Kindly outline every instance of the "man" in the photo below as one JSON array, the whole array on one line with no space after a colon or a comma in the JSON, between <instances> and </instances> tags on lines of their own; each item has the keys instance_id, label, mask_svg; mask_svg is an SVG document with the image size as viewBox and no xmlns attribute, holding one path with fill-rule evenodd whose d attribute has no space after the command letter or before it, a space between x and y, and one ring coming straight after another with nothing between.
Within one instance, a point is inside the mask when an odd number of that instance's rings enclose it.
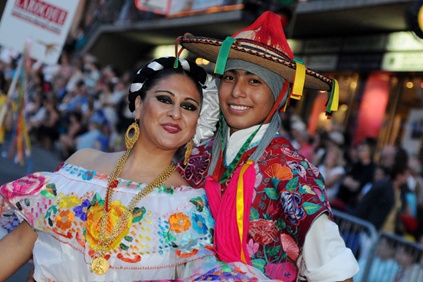
<instances>
[{"instance_id":1,"label":"man","mask_svg":"<svg viewBox=\"0 0 423 282\"><path fill-rule=\"evenodd\" d=\"M238 261L252 265L264 272L269 278L290 281L304 280L313 281L352 281L352 277L358 272L358 265L351 251L346 247L332 218L331 210L326 197L323 180L317 168L297 152L287 140L279 135L280 119L278 111L287 105L289 98L301 98L303 86L328 91L336 88L336 82L305 67L302 63L293 60L293 55L286 40L280 18L272 12L265 12L251 25L223 41L216 39L186 35L178 39L182 46L198 55L216 63L215 73L220 74L218 94L220 108L224 118L220 120L216 137L196 149L185 167L180 164L179 171L192 185L205 187L213 216L216 222L214 244L220 259L227 262ZM337 92L332 90L330 102L337 100ZM329 103L327 112L337 108Z\"/></svg>"}]
</instances>

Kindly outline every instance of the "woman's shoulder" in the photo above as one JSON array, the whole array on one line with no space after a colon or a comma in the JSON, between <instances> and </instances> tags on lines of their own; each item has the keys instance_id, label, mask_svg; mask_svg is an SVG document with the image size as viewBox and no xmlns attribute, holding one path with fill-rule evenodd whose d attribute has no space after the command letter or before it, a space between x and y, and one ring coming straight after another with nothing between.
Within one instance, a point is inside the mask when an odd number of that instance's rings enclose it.
<instances>
[{"instance_id":1,"label":"woman's shoulder","mask_svg":"<svg viewBox=\"0 0 423 282\"><path fill-rule=\"evenodd\" d=\"M122 154L121 152L112 152L114 153L99 151L101 150L86 148L77 151L66 160L65 163L83 168L89 170L93 170L104 173L109 174L113 170L114 166Z\"/></svg>"}]
</instances>

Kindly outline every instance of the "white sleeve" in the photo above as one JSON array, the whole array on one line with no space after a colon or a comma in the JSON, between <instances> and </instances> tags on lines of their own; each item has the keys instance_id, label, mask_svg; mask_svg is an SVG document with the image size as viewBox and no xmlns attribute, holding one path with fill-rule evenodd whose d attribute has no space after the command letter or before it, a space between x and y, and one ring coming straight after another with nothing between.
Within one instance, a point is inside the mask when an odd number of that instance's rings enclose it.
<instances>
[{"instance_id":1,"label":"white sleeve","mask_svg":"<svg viewBox=\"0 0 423 282\"><path fill-rule=\"evenodd\" d=\"M323 214L317 218L311 226L306 236L303 249L303 257L305 265L305 269L302 274L307 278L309 282L343 281L352 277L358 272L359 268L357 261L352 252L349 248L347 248L344 241L340 235L337 224L330 220L327 214Z\"/></svg>"}]
</instances>

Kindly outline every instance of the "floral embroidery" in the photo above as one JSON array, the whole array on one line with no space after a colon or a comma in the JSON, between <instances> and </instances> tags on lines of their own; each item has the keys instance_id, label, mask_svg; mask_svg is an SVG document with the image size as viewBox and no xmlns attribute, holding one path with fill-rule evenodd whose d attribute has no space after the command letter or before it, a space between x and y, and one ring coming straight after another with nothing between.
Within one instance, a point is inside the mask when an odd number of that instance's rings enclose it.
<instances>
[{"instance_id":1,"label":"floral embroidery","mask_svg":"<svg viewBox=\"0 0 423 282\"><path fill-rule=\"evenodd\" d=\"M194 213L191 219L193 223L193 227L196 232L200 234L206 234L208 230L204 217L198 214Z\"/></svg>"},{"instance_id":2,"label":"floral embroidery","mask_svg":"<svg viewBox=\"0 0 423 282\"><path fill-rule=\"evenodd\" d=\"M58 201L58 206L61 208L71 208L77 206L81 204L81 199L80 199L75 195L66 195L60 194L61 198L62 196L61 200Z\"/></svg>"},{"instance_id":3,"label":"floral embroidery","mask_svg":"<svg viewBox=\"0 0 423 282\"><path fill-rule=\"evenodd\" d=\"M14 182L0 186L0 201L2 205L0 209L0 227L9 231L13 230L19 224L19 220L15 215L15 210L20 208L20 213L35 229L44 231L52 235L50 240L58 240L71 246L75 252L87 251L91 257L99 247L99 222L104 215L104 201L103 197L108 179L107 175L66 164L62 164L55 173L34 173ZM106 259L114 257L113 266L122 267L132 267L141 261L147 250L153 256L167 256L170 252L182 263L188 260L213 254L211 246L214 223L203 190L196 192L190 191L194 196L188 199L185 192L187 187L172 187L162 186L154 192L166 193L166 201L172 200L172 204L165 207L161 206L163 202L158 203L163 209L153 213L150 209L156 204L145 201L145 204L134 208L132 216L128 213L124 203L133 196L122 190L110 206L106 235L107 237L120 218L129 215L128 222L124 229L110 244L106 255ZM119 179L118 188L127 187L136 189L145 184L121 179ZM7 209L2 206L9 202L13 204ZM19 189L15 189L13 185L17 185ZM90 184L95 179L95 185ZM182 208L185 213L179 213Z\"/></svg>"},{"instance_id":4,"label":"floral embroidery","mask_svg":"<svg viewBox=\"0 0 423 282\"><path fill-rule=\"evenodd\" d=\"M87 210L90 205L90 201L87 199L85 199L82 203L82 204L78 206L73 209L75 213L75 215L81 219L82 221L86 221L87 219Z\"/></svg>"},{"instance_id":5,"label":"floral embroidery","mask_svg":"<svg viewBox=\"0 0 423 282\"><path fill-rule=\"evenodd\" d=\"M197 197L192 199L191 198L190 202L195 205L196 209L198 212L202 212L204 208L205 205L202 198L201 197Z\"/></svg>"},{"instance_id":6,"label":"floral embroidery","mask_svg":"<svg viewBox=\"0 0 423 282\"><path fill-rule=\"evenodd\" d=\"M259 244L255 242L251 239L248 241L247 248L248 252L250 256L252 256L257 252L259 248Z\"/></svg>"},{"instance_id":7,"label":"floral embroidery","mask_svg":"<svg viewBox=\"0 0 423 282\"><path fill-rule=\"evenodd\" d=\"M55 223L56 227L61 229L64 231L68 230L71 226L73 221L74 221L74 213L68 210L62 210L56 217L55 219Z\"/></svg>"},{"instance_id":8,"label":"floral embroidery","mask_svg":"<svg viewBox=\"0 0 423 282\"><path fill-rule=\"evenodd\" d=\"M266 169L265 171L269 177L275 178L279 180L288 180L292 178L293 176L291 169L278 163L277 164L273 164Z\"/></svg>"},{"instance_id":9,"label":"floral embroidery","mask_svg":"<svg viewBox=\"0 0 423 282\"><path fill-rule=\"evenodd\" d=\"M265 268L265 273L271 278L278 279L282 279L282 281L286 282L290 282L297 281L297 272L296 268L292 263L288 262L287 262L276 264L272 263L268 263Z\"/></svg>"},{"instance_id":10,"label":"floral embroidery","mask_svg":"<svg viewBox=\"0 0 423 282\"><path fill-rule=\"evenodd\" d=\"M303 208L302 207L302 199L300 194L293 192L295 193L286 192L282 192L281 197L281 204L283 208L284 212L287 217L288 220L294 225L298 225L301 220L305 218L305 212Z\"/></svg>"},{"instance_id":11,"label":"floral embroidery","mask_svg":"<svg viewBox=\"0 0 423 282\"><path fill-rule=\"evenodd\" d=\"M96 174L96 172L91 170L87 170L83 173L82 178L84 180L89 180L93 179L93 178Z\"/></svg>"},{"instance_id":12,"label":"floral embroidery","mask_svg":"<svg viewBox=\"0 0 423 282\"><path fill-rule=\"evenodd\" d=\"M177 233L183 232L189 229L191 225L191 223L188 216L185 214L181 212L180 212L172 214L169 218L170 230L174 231Z\"/></svg>"},{"instance_id":13,"label":"floral embroidery","mask_svg":"<svg viewBox=\"0 0 423 282\"><path fill-rule=\"evenodd\" d=\"M293 238L286 234L281 234L280 236L281 240L282 248L293 261L296 261L299 255L299 248L295 241L294 242Z\"/></svg>"},{"instance_id":14,"label":"floral embroidery","mask_svg":"<svg viewBox=\"0 0 423 282\"><path fill-rule=\"evenodd\" d=\"M46 182L48 182L49 178L43 176L39 173L34 173L12 182L4 184L0 188L1 193L8 199L13 199L11 198L22 196L33 195L40 191Z\"/></svg>"},{"instance_id":15,"label":"floral embroidery","mask_svg":"<svg viewBox=\"0 0 423 282\"><path fill-rule=\"evenodd\" d=\"M96 205L90 207L88 211L87 219L86 224L86 240L90 243L92 249L99 249L100 224L100 220L105 216L105 211L103 206ZM123 214L128 214L126 207L122 205L120 201L116 200L110 204L110 210L108 211L107 224L108 227L115 227L119 219L123 218ZM112 250L119 246L119 244L123 238L127 235L132 224L132 217L127 222L125 227L119 234L110 244L109 249ZM113 228L107 228L106 233L106 237L109 237L111 232Z\"/></svg>"},{"instance_id":16,"label":"floral embroidery","mask_svg":"<svg viewBox=\"0 0 423 282\"><path fill-rule=\"evenodd\" d=\"M203 181L205 177L205 173L206 173L210 163L210 153L206 152L203 155L195 157L191 157L189 160L187 165L185 169L185 178L192 181L198 185Z\"/></svg>"},{"instance_id":17,"label":"floral embroidery","mask_svg":"<svg viewBox=\"0 0 423 282\"><path fill-rule=\"evenodd\" d=\"M278 228L275 226L273 222L269 220L259 219L260 220L255 220L250 222L249 234L253 237L254 241L258 242L258 243L263 245L267 245L273 242L277 239Z\"/></svg>"},{"instance_id":18,"label":"floral embroidery","mask_svg":"<svg viewBox=\"0 0 423 282\"><path fill-rule=\"evenodd\" d=\"M284 137L276 137L270 144L255 165L256 173L252 202L249 215L249 229L246 247L253 265L273 278L285 281L296 281L298 274L295 258L297 257L297 248L301 249L307 229L315 217L324 211L330 212L330 208L326 200L323 183L318 170L298 153ZM191 158L202 160L204 156L211 152L214 138L207 143L199 147L198 154L192 154ZM194 182L196 176L185 174L184 176L192 186L203 186L204 181L199 184ZM251 154L254 148L244 154L239 163L244 163ZM192 173L199 173L193 169ZM283 246L281 240L285 240ZM300 223L304 225L299 228Z\"/></svg>"},{"instance_id":19,"label":"floral embroidery","mask_svg":"<svg viewBox=\"0 0 423 282\"><path fill-rule=\"evenodd\" d=\"M294 173L298 173L302 178L305 178L306 176L306 169L301 164L296 161L288 161L287 164L291 169Z\"/></svg>"}]
</instances>

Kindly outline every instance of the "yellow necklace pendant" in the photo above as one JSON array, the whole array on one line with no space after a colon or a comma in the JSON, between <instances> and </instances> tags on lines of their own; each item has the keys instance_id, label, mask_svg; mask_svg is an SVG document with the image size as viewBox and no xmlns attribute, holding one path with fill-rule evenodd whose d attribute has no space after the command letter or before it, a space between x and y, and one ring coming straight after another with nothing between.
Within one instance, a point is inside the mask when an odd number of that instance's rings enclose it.
<instances>
[{"instance_id":1,"label":"yellow necklace pendant","mask_svg":"<svg viewBox=\"0 0 423 282\"><path fill-rule=\"evenodd\" d=\"M91 271L97 274L102 275L106 273L108 271L109 267L108 261L103 257L98 257L94 259L91 264Z\"/></svg>"}]
</instances>

